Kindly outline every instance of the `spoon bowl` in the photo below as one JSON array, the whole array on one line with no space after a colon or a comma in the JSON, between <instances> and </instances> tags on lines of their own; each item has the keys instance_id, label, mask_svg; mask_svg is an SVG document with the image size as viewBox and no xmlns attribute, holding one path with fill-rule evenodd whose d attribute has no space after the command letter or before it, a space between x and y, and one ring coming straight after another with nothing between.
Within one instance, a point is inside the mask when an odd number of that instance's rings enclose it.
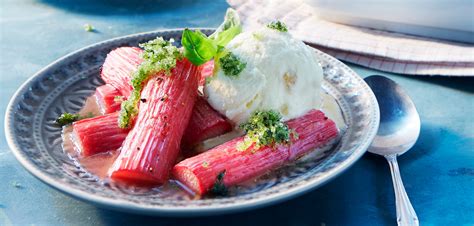
<instances>
[{"instance_id":1,"label":"spoon bowl","mask_svg":"<svg viewBox=\"0 0 474 226\"><path fill-rule=\"evenodd\" d=\"M391 154L401 155L410 149L415 143L418 138L420 131L420 119L414 104L411 99L399 85L393 81L383 76L374 75L365 78L366 83L370 86L376 97L379 104L380 114L380 123L378 131L368 151L375 154L384 155L393 155Z\"/></svg>"},{"instance_id":2,"label":"spoon bowl","mask_svg":"<svg viewBox=\"0 0 474 226\"><path fill-rule=\"evenodd\" d=\"M411 99L399 85L393 81L383 76L374 75L365 78L366 83L370 86L378 101L380 112L380 122L378 131L368 151L372 153L384 156L387 160L390 166L395 193L398 225L419 225L419 221L407 195L400 174L397 161L397 157L410 149L415 144L420 132L420 119L414 104Z\"/></svg>"}]
</instances>

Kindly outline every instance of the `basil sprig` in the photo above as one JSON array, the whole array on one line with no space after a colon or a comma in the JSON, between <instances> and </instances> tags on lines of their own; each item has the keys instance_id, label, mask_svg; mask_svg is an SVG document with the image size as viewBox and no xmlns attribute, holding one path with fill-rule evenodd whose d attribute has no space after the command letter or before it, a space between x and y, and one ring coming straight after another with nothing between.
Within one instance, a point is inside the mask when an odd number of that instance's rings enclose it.
<instances>
[{"instance_id":1,"label":"basil sprig","mask_svg":"<svg viewBox=\"0 0 474 226\"><path fill-rule=\"evenodd\" d=\"M212 40L207 37L203 33L198 30L194 31L188 30L190 29L185 29L182 36L182 45L184 49L184 56L193 64L198 66L203 64L211 59L216 55L217 51L217 44Z\"/></svg>"},{"instance_id":2,"label":"basil sprig","mask_svg":"<svg viewBox=\"0 0 474 226\"><path fill-rule=\"evenodd\" d=\"M242 29L239 16L235 10L229 8L226 13L224 21L216 30L213 34L208 37L199 30L193 31L186 28L183 33L181 42L184 50L184 56L193 64L198 66L203 64L219 55L219 54L230 41L236 36L241 33Z\"/></svg>"}]
</instances>

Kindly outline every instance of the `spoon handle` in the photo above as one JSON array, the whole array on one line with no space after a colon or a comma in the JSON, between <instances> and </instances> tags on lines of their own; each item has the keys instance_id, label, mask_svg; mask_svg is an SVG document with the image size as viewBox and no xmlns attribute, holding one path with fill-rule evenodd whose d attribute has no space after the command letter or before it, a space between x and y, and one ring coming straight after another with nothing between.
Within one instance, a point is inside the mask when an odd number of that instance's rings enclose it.
<instances>
[{"instance_id":1,"label":"spoon handle","mask_svg":"<svg viewBox=\"0 0 474 226\"><path fill-rule=\"evenodd\" d=\"M395 194L397 218L397 222L399 226L418 226L419 222L417 216L405 190L401 177L397 161L396 155L386 155L385 157L389 164L391 172Z\"/></svg>"}]
</instances>

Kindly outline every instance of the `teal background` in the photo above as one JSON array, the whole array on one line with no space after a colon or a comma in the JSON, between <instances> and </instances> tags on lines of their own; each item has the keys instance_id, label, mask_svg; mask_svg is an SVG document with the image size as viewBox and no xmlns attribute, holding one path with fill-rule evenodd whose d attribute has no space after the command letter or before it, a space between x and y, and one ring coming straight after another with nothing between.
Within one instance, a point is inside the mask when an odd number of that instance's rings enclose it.
<instances>
[{"instance_id":1,"label":"teal background","mask_svg":"<svg viewBox=\"0 0 474 226\"><path fill-rule=\"evenodd\" d=\"M8 146L2 129L0 133L0 225L240 225L395 225L395 202L388 165L383 158L367 154L351 168L331 182L318 189L296 198L273 206L236 214L198 218L175 218L142 216L103 209L67 196L49 187L32 176L17 162ZM162 1L110 1L105 0L89 1L64 1L0 0L0 118L4 118L7 103L17 88L33 74L59 57L85 46L114 37L153 30L180 27L216 27L220 22L228 6L225 1L188 0ZM420 138L412 150L399 158L401 172L407 191L423 225L474 225L474 78L460 78L411 76L385 73L349 64L362 77L377 74L388 76L402 85L413 99L419 111L422 123ZM85 32L82 26L90 22L98 32ZM1 119L0 128L5 125Z\"/></svg>"}]
</instances>

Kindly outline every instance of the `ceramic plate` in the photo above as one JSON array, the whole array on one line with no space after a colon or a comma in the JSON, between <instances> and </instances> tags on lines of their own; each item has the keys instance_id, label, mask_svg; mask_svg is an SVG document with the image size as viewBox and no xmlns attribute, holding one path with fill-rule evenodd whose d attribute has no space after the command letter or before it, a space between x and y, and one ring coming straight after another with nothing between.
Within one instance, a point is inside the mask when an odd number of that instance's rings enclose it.
<instances>
[{"instance_id":1,"label":"ceramic plate","mask_svg":"<svg viewBox=\"0 0 474 226\"><path fill-rule=\"evenodd\" d=\"M16 93L9 104L6 116L5 129L8 142L16 157L27 170L42 181L59 190L74 197L111 208L154 215L179 215L183 216L206 215L239 211L263 206L290 198L316 188L343 172L363 155L374 137L378 128L379 118L378 106L375 97L370 89L360 77L345 65L331 56L315 50L316 59L323 67L325 80L322 88L335 98L341 109L345 121L348 126L338 143L332 148L323 152L316 158L285 167L251 185L243 186L227 197L194 200L170 193L161 193L159 189L145 190L124 188L110 183L105 183L75 165L73 161L62 150L61 128L54 125L54 119L63 112L77 112L82 106L86 98L93 93L96 87L104 84L99 75L101 66L108 52L120 46L134 46L161 35L166 39L173 38L180 44L182 29L175 29L130 35L106 41L81 49L54 62L31 77ZM213 32L209 29L200 29L206 33Z\"/></svg>"}]
</instances>

